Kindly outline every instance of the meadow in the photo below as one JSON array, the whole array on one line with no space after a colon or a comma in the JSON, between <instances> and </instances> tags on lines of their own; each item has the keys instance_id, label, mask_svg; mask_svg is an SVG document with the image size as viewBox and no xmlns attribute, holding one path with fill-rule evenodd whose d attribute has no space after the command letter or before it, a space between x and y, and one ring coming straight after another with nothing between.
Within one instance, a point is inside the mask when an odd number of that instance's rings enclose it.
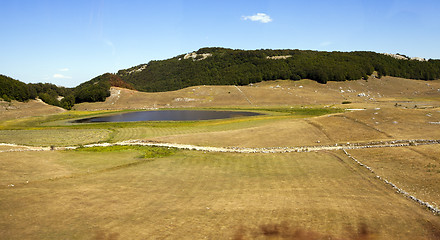
<instances>
[{"instance_id":1,"label":"meadow","mask_svg":"<svg viewBox=\"0 0 440 240\"><path fill-rule=\"evenodd\" d=\"M255 86L240 86L241 93L233 86L201 86L165 93L141 93L123 89L112 89L117 93L101 103L86 103L76 106L76 110L53 112L52 106L43 114L33 114L20 105L14 114L2 115L0 124L0 151L0 239L302 239L440 239L440 218L425 207L406 197L378 179L376 174L395 184L412 195L436 207L440 207L440 160L439 144L378 148L347 149L348 153L375 171L375 175L352 160L342 150L280 153L229 153L183 150L173 148L134 146L82 147L92 143L115 143L133 139L174 144L189 144L200 146L266 148L331 145L364 144L374 141L425 139L440 140L440 112L439 81L428 82L404 80L407 86L398 83L397 78L386 78L381 82L376 79L322 85L309 81L285 81L265 82ZM146 122L73 124L70 120L151 107L182 109L219 109L256 111L266 115L231 119L185 122ZM76 146L77 150L27 151L28 146L41 147ZM359 93L369 91L370 97L357 97ZM205 99L198 101L176 101L175 99Z\"/></svg>"},{"instance_id":2,"label":"meadow","mask_svg":"<svg viewBox=\"0 0 440 240\"><path fill-rule=\"evenodd\" d=\"M2 187L1 222L3 239L53 239L74 238L81 239L117 236L122 239L175 238L180 235L184 238L263 238L273 234L293 234L297 231L324 237L329 236L341 238L366 236L380 239L425 238L437 233L438 217L387 188L368 173L337 153L244 154L210 153L183 151L174 152L171 156L160 156L148 160L139 157L141 151L120 149L115 151L78 151L22 153L16 152L2 154L1 159L3 172L1 183L4 186L12 181L18 184L14 187ZM20 167L21 174L6 166L19 164L29 168ZM264 232L265 227L272 227L274 232ZM21 159L19 163L12 159ZM13 179L20 175L22 179Z\"/></svg>"}]
</instances>

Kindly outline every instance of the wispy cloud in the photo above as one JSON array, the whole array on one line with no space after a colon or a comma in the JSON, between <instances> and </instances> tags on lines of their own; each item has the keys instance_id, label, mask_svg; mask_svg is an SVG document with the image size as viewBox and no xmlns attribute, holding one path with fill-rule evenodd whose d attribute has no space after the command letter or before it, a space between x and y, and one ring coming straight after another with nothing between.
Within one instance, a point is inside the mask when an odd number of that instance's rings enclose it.
<instances>
[{"instance_id":1,"label":"wispy cloud","mask_svg":"<svg viewBox=\"0 0 440 240\"><path fill-rule=\"evenodd\" d=\"M104 41L106 45L110 46L111 47L115 46L114 45L110 40L105 39Z\"/></svg>"},{"instance_id":2,"label":"wispy cloud","mask_svg":"<svg viewBox=\"0 0 440 240\"><path fill-rule=\"evenodd\" d=\"M109 39L104 39L104 43L112 49L112 55L115 55L116 51L116 48L112 41L108 40Z\"/></svg>"},{"instance_id":3,"label":"wispy cloud","mask_svg":"<svg viewBox=\"0 0 440 240\"><path fill-rule=\"evenodd\" d=\"M64 72L69 71L69 68L62 68L58 70Z\"/></svg>"},{"instance_id":4,"label":"wispy cloud","mask_svg":"<svg viewBox=\"0 0 440 240\"><path fill-rule=\"evenodd\" d=\"M320 46L324 46L322 47L332 45L332 42L326 41L321 43L320 42Z\"/></svg>"},{"instance_id":5,"label":"wispy cloud","mask_svg":"<svg viewBox=\"0 0 440 240\"><path fill-rule=\"evenodd\" d=\"M271 17L268 15L264 13L257 13L257 14L250 16L243 16L242 19L244 20L257 21L263 23L268 23L272 21Z\"/></svg>"},{"instance_id":6,"label":"wispy cloud","mask_svg":"<svg viewBox=\"0 0 440 240\"><path fill-rule=\"evenodd\" d=\"M61 74L55 74L54 73L53 78L58 79L70 79L73 77L67 76L65 76Z\"/></svg>"}]
</instances>

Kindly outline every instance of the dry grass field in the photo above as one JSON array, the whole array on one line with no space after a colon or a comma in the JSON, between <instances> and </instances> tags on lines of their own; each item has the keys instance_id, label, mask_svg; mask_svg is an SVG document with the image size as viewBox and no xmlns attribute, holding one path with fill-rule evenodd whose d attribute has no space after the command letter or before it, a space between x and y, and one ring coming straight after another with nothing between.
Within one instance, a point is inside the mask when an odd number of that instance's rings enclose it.
<instances>
[{"instance_id":1,"label":"dry grass field","mask_svg":"<svg viewBox=\"0 0 440 240\"><path fill-rule=\"evenodd\" d=\"M109 138L110 131L102 129L40 129L36 130L4 130L0 131L0 142L6 142L20 145L41 146L58 146L81 145L93 143L105 140Z\"/></svg>"},{"instance_id":2,"label":"dry grass field","mask_svg":"<svg viewBox=\"0 0 440 240\"><path fill-rule=\"evenodd\" d=\"M330 82L324 85L311 80L289 81L284 80L263 82L248 86L197 86L169 92L149 93L139 92L121 88L112 88L111 95L104 103L84 103L75 105L75 110L107 110L130 109L173 108L192 107L211 107L234 106L249 107L276 106L319 105L340 104L345 101L349 101L354 104L359 103L364 106L370 103L375 105L379 102L398 102L402 105L413 107L418 104L419 107L428 106L439 106L440 96L439 97L440 80L426 82L390 77L379 79L371 78L367 81L361 80L345 82ZM416 104L408 104L408 101Z\"/></svg>"},{"instance_id":3,"label":"dry grass field","mask_svg":"<svg viewBox=\"0 0 440 240\"><path fill-rule=\"evenodd\" d=\"M396 191L375 176L381 176L416 197L440 208L440 145L433 145L377 148L349 149L348 153L374 170L374 174L360 166L340 150L290 153L225 153L140 147L81 148L77 150L27 151L22 146L0 145L0 239L348 239L440 239L440 217ZM385 77L380 79L371 78L367 81L333 82L323 85L309 80L264 82L248 86L198 86L166 93L144 93L118 88L112 88L112 96L102 103L84 103L76 105L74 111L63 112L40 104L41 112L28 111L38 102L13 103L21 108L0 109L0 143L34 146L74 146L103 142L118 142L133 139L204 146L265 148L313 146L382 141L421 139L440 140L440 81L420 81ZM253 117L193 122L147 122L72 124L70 120L120 111L154 108L253 110L267 114Z\"/></svg>"},{"instance_id":4,"label":"dry grass field","mask_svg":"<svg viewBox=\"0 0 440 240\"><path fill-rule=\"evenodd\" d=\"M60 113L65 111L64 109L57 107L49 105L41 101L31 100L25 103L14 101L10 102L0 101L0 121L15 119L26 117L46 115Z\"/></svg>"},{"instance_id":5,"label":"dry grass field","mask_svg":"<svg viewBox=\"0 0 440 240\"><path fill-rule=\"evenodd\" d=\"M331 143L330 139L321 131L310 124L306 120L300 119L283 119L258 126L233 130L224 130L212 132L208 134L204 133L184 134L166 136L153 138L153 140L176 143L184 143L205 146L216 146L218 147L225 146L234 147L232 146L245 147L280 147L299 146L316 145L318 140L323 144L327 144Z\"/></svg>"},{"instance_id":6,"label":"dry grass field","mask_svg":"<svg viewBox=\"0 0 440 240\"><path fill-rule=\"evenodd\" d=\"M415 146L396 149L383 149L353 150L349 151L351 155L363 163L373 168L379 175L400 186L408 192L417 197L424 200L437 207L440 207L440 146Z\"/></svg>"},{"instance_id":7,"label":"dry grass field","mask_svg":"<svg viewBox=\"0 0 440 240\"><path fill-rule=\"evenodd\" d=\"M440 139L440 125L436 123L440 120L440 112L439 108L431 109L405 109L383 106L385 107L368 109L361 111L355 111L338 114L329 115L303 119L284 119L267 123L259 126L234 130L226 130L216 131L209 134L199 133L182 134L153 138L155 140L167 142L182 143L188 143L196 145L221 146L260 147L273 147L306 146L324 144L346 143L398 139Z\"/></svg>"},{"instance_id":8,"label":"dry grass field","mask_svg":"<svg viewBox=\"0 0 440 240\"><path fill-rule=\"evenodd\" d=\"M309 237L318 236L320 240L330 236L336 239L434 239L439 236L440 226L438 217L404 198L379 182L370 174L339 153L244 154L212 153L181 151L172 156L141 161L135 152L114 152L110 153L65 151L64 152L8 153L0 155L2 164L0 218L0 233L3 239L146 239L152 238L193 239L266 239L272 237L294 236L300 233ZM4 187L15 182L16 187ZM22 166L18 172L16 165Z\"/></svg>"}]
</instances>

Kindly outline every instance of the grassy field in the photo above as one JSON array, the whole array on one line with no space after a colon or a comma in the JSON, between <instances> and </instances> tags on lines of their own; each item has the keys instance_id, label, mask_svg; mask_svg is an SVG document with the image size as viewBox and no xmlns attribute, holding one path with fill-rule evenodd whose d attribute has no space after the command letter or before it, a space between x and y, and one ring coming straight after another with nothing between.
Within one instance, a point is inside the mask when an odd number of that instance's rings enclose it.
<instances>
[{"instance_id":1,"label":"grassy field","mask_svg":"<svg viewBox=\"0 0 440 240\"><path fill-rule=\"evenodd\" d=\"M143 151L122 149L110 151L80 151L17 153L0 154L0 161L7 166L15 165L16 159L20 159L20 165L29 167L33 171L13 172L12 166L2 172L0 194L0 234L3 239L143 239L147 238L222 239L234 238L263 239L269 237L294 236L299 231L309 236L329 236L348 239L359 237L369 237L373 239L435 239L440 229L439 219L419 206L395 193L378 181L370 174L339 153L243 154L209 153L185 151L176 152L171 156L157 157L148 161L138 155ZM16 187L5 187L14 182ZM27 172L26 180L20 175Z\"/></svg>"},{"instance_id":2,"label":"grassy field","mask_svg":"<svg viewBox=\"0 0 440 240\"><path fill-rule=\"evenodd\" d=\"M147 139L164 136L179 136L185 134L204 134L208 132L218 132L248 129L269 124L275 124L286 119L302 119L313 116L318 116L331 113L338 113L343 111L339 108L323 108L319 106L307 108L269 108L261 109L253 108L249 109L223 108L219 110L246 110L259 112L266 114L259 116L218 120L179 122L143 122L109 123L71 124L72 119L75 119L114 113L114 111L105 111L89 112L73 111L61 114L42 117L37 117L27 118L16 121L3 121L0 125L3 126L3 130L0 129L0 142L37 146L58 146L81 145L99 142L114 142L135 139Z\"/></svg>"},{"instance_id":3,"label":"grassy field","mask_svg":"<svg viewBox=\"0 0 440 240\"><path fill-rule=\"evenodd\" d=\"M23 118L24 117L37 116L53 114L64 112L65 110L54 106L48 105L40 101L32 100L25 103L14 101L10 102L6 102L1 100L0 103L0 121L15 119Z\"/></svg>"},{"instance_id":4,"label":"grassy field","mask_svg":"<svg viewBox=\"0 0 440 240\"><path fill-rule=\"evenodd\" d=\"M17 144L21 145L48 146L82 145L102 141L109 139L111 131L102 129L40 129L38 130L4 130L0 131L0 142L5 142Z\"/></svg>"},{"instance_id":5,"label":"grassy field","mask_svg":"<svg viewBox=\"0 0 440 240\"><path fill-rule=\"evenodd\" d=\"M375 174L358 165L341 151L263 154L225 153L180 150L164 148L123 146L84 148L65 151L21 151L25 147L0 144L0 239L302 239L440 239L440 217L400 194L376 178ZM64 111L33 102L27 104L5 103L0 106L0 143L36 146L79 146L91 143L114 142L135 139L219 147L285 147L327 145L402 139L440 139L440 81L427 82L386 77L365 81L333 82L323 85L309 80L264 82L250 86L199 86L166 93L141 93L125 89L112 88L112 96L102 103L85 103L77 105L75 111ZM392 182L412 195L435 206L440 206L440 149L438 145L347 150L352 156L374 169L376 174ZM124 111L156 107L177 109L248 110L260 112L267 115L232 119L186 122L145 122L74 124L70 120ZM28 111L33 107L41 112Z\"/></svg>"},{"instance_id":6,"label":"grassy field","mask_svg":"<svg viewBox=\"0 0 440 240\"><path fill-rule=\"evenodd\" d=\"M367 109L363 111L356 111L310 118L288 118L277 121L267 122L260 126L232 130L224 129L218 131L214 131L209 134L199 133L190 133L158 137L154 138L155 140L179 143L189 143L197 145L228 146L255 147L267 147L306 146L320 144L333 144L338 143L374 141L396 139L440 139L440 134L439 125L434 123L440 120L440 109L402 109L391 106L382 106L378 108Z\"/></svg>"},{"instance_id":7,"label":"grassy field","mask_svg":"<svg viewBox=\"0 0 440 240\"><path fill-rule=\"evenodd\" d=\"M348 152L363 163L371 167L380 175L404 189L412 195L424 200L437 207L440 207L440 150L439 146L415 146L413 147L399 148L400 150L386 149L352 150Z\"/></svg>"},{"instance_id":8,"label":"grassy field","mask_svg":"<svg viewBox=\"0 0 440 240\"><path fill-rule=\"evenodd\" d=\"M154 140L177 143L188 143L196 145L209 146L219 146L260 147L279 147L296 146L315 145L318 140L323 144L328 144L332 142L322 132L315 128L304 120L300 119L284 119L282 120L269 122L259 126L230 130L222 130L209 133L211 134L199 133L193 133L177 135L172 135L153 138Z\"/></svg>"},{"instance_id":9,"label":"grassy field","mask_svg":"<svg viewBox=\"0 0 440 240\"><path fill-rule=\"evenodd\" d=\"M282 80L276 81L267 81L248 86L197 86L169 92L149 93L139 92L121 88L113 88L111 97L102 103L83 103L75 106L75 110L110 110L133 109L206 107L210 108L215 107L233 106L242 107L291 106L340 104L345 101L363 105L378 102L398 102L403 106L414 107L414 105L423 106L440 106L440 97L438 93L440 86L440 81L420 81L391 77L385 77L381 79L371 78L367 81L361 80L342 82L330 82L326 84L320 84L312 80L289 81Z\"/></svg>"}]
</instances>

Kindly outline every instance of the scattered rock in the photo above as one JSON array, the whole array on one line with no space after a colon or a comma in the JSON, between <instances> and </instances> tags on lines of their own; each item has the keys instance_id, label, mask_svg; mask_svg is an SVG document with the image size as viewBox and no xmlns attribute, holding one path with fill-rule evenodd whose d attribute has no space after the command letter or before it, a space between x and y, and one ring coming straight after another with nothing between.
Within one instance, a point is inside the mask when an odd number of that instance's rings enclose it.
<instances>
[{"instance_id":1,"label":"scattered rock","mask_svg":"<svg viewBox=\"0 0 440 240\"><path fill-rule=\"evenodd\" d=\"M198 61L203 60L207 58L213 56L211 55L213 54L209 53L198 54L194 52L190 53L189 53L184 56L184 59L187 59L192 58L193 61Z\"/></svg>"},{"instance_id":2,"label":"scattered rock","mask_svg":"<svg viewBox=\"0 0 440 240\"><path fill-rule=\"evenodd\" d=\"M290 57L292 57L292 55L286 55L282 56L267 56L266 59L271 59L275 60L280 59L286 59Z\"/></svg>"},{"instance_id":3,"label":"scattered rock","mask_svg":"<svg viewBox=\"0 0 440 240\"><path fill-rule=\"evenodd\" d=\"M173 99L173 101L178 102L187 102L196 101L196 99L190 98L177 98Z\"/></svg>"}]
</instances>

